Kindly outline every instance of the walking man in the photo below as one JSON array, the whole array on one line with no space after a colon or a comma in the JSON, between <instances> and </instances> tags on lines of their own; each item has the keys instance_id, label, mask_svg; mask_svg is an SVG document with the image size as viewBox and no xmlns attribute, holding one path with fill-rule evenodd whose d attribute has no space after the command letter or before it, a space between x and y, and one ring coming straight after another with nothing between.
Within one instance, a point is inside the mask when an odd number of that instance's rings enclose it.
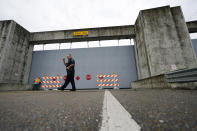
<instances>
[{"instance_id":1,"label":"walking man","mask_svg":"<svg viewBox=\"0 0 197 131\"><path fill-rule=\"evenodd\" d=\"M75 91L76 90L74 78L75 71L74 66L75 68L75 62L70 53L69 55L68 53L67 57L68 61L66 64L65 58L63 58L63 62L66 67L67 73L67 77L63 86L57 89L62 90L64 90L67 86L69 83L70 81L72 86L72 87L71 91Z\"/></svg>"}]
</instances>

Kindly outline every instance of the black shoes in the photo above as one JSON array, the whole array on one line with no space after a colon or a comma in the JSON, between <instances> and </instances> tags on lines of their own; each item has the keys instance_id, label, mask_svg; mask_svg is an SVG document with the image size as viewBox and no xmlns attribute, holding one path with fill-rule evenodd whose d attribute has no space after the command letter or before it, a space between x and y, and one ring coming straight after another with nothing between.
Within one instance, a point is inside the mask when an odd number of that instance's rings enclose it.
<instances>
[{"instance_id":1,"label":"black shoes","mask_svg":"<svg viewBox=\"0 0 197 131\"><path fill-rule=\"evenodd\" d=\"M56 89L63 91L66 90L62 87L60 87ZM76 89L70 89L70 91L76 91Z\"/></svg>"},{"instance_id":2,"label":"black shoes","mask_svg":"<svg viewBox=\"0 0 197 131\"><path fill-rule=\"evenodd\" d=\"M56 89L61 90L63 91L65 89L62 87L60 87Z\"/></svg>"}]
</instances>

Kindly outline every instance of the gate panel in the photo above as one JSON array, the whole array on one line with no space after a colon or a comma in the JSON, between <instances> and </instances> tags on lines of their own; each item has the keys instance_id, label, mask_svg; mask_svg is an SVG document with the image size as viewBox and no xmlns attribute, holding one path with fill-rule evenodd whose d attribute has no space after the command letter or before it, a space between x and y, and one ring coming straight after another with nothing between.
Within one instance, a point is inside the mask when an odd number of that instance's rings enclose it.
<instances>
[{"instance_id":1,"label":"gate panel","mask_svg":"<svg viewBox=\"0 0 197 131\"><path fill-rule=\"evenodd\" d=\"M122 88L130 88L130 85L131 81L135 81L137 78L135 61L134 52L134 47L132 46L122 46L120 47L107 47L93 48L73 49L57 50L43 51L39 51L33 52L32 64L31 69L29 83L32 84L34 79L37 77L43 77L46 72L47 76L57 76L58 73L61 77L62 76L66 75L66 70L63 64L62 59L63 57L66 58L66 54L71 53L73 57L75 60L76 65L75 66L75 77L79 76L81 78L78 80L75 79L76 87L79 89L83 89L98 88L97 85L97 78L96 78L100 73L105 74L112 74L113 72L119 75L119 87ZM69 83L68 89L72 87ZM87 76L88 78L90 80L87 80Z\"/></svg>"},{"instance_id":2,"label":"gate panel","mask_svg":"<svg viewBox=\"0 0 197 131\"><path fill-rule=\"evenodd\" d=\"M193 39L192 41L194 50L195 50L196 57L197 59L197 39Z\"/></svg>"}]
</instances>

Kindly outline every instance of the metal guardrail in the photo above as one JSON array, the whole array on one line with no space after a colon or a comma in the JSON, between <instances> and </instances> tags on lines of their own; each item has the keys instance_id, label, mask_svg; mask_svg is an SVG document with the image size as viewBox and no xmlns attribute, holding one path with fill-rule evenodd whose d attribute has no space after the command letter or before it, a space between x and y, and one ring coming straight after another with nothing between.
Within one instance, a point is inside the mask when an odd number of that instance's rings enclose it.
<instances>
[{"instance_id":1,"label":"metal guardrail","mask_svg":"<svg viewBox=\"0 0 197 131\"><path fill-rule=\"evenodd\" d=\"M188 69L180 70L168 73L165 74L165 78L167 82L172 83L180 83L193 82L197 82L197 68L191 68L193 69Z\"/></svg>"}]
</instances>

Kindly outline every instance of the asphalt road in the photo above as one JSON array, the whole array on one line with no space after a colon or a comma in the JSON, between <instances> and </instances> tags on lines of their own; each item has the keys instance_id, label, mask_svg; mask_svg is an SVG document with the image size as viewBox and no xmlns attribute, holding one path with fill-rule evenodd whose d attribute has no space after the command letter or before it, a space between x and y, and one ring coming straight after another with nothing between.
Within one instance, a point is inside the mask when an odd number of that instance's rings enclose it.
<instances>
[{"instance_id":1,"label":"asphalt road","mask_svg":"<svg viewBox=\"0 0 197 131\"><path fill-rule=\"evenodd\" d=\"M159 89L142 89L140 90L127 90L111 91L111 92L123 106L132 116L135 121L140 125L143 131L197 131L197 90L181 90Z\"/></svg>"},{"instance_id":2,"label":"asphalt road","mask_svg":"<svg viewBox=\"0 0 197 131\"><path fill-rule=\"evenodd\" d=\"M9 131L36 130L43 130L52 131L57 130L96 131L100 128L102 121L102 110L104 95L104 90L83 90L75 92L65 91L18 91L0 92L0 131L4 131L11 130ZM139 90L109 90L113 95L132 116L132 117L140 126L143 131L197 131L197 90L181 90L159 89L141 89Z\"/></svg>"},{"instance_id":3,"label":"asphalt road","mask_svg":"<svg viewBox=\"0 0 197 131\"><path fill-rule=\"evenodd\" d=\"M36 130L45 130L49 131L62 130L78 130L83 131L90 130L94 131L99 130L99 123L101 123L101 116L103 99L104 95L104 91L78 91L74 92L66 91L60 92L62 91L14 91L10 92L0 92L0 130L3 131L11 130L9 131Z\"/></svg>"}]
</instances>

